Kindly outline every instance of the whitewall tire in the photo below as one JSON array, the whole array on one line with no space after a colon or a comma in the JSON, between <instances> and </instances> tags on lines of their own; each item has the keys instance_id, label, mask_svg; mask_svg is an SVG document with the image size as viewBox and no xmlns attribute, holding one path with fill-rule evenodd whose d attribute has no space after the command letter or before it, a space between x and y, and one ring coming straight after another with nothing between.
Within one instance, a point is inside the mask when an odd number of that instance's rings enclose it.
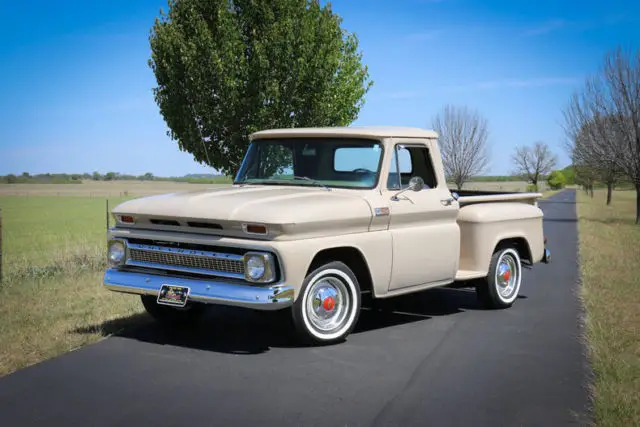
<instances>
[{"instance_id":1,"label":"whitewall tire","mask_svg":"<svg viewBox=\"0 0 640 427\"><path fill-rule=\"evenodd\" d=\"M481 281L476 288L477 294L481 302L488 308L506 308L511 306L518 297L521 285L522 277L522 266L520 257L516 249L512 247L499 247L494 253L491 259L490 267L486 279Z\"/></svg>"},{"instance_id":2,"label":"whitewall tire","mask_svg":"<svg viewBox=\"0 0 640 427\"><path fill-rule=\"evenodd\" d=\"M316 344L329 344L343 341L352 331L358 320L361 304L360 288L357 278L348 266L341 262L334 261L323 265L311 272L304 281L299 296L293 306L292 314L295 328L298 334L304 341Z\"/></svg>"}]
</instances>

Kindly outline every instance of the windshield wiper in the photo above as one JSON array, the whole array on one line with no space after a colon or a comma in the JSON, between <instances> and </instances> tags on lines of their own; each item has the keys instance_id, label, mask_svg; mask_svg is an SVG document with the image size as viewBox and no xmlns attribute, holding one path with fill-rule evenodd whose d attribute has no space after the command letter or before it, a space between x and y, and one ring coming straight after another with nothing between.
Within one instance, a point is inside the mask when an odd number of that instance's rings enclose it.
<instances>
[{"instance_id":1,"label":"windshield wiper","mask_svg":"<svg viewBox=\"0 0 640 427\"><path fill-rule=\"evenodd\" d=\"M306 180L311 182L315 184L316 185L324 187L327 191L331 191L331 188L322 183L318 181L305 176L295 176L294 174L293 178L296 179Z\"/></svg>"}]
</instances>

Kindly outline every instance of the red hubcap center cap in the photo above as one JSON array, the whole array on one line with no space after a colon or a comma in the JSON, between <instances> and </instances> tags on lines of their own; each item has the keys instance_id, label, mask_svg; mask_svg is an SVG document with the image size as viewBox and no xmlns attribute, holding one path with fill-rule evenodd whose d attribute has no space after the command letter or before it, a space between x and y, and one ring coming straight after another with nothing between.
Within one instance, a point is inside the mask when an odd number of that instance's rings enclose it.
<instances>
[{"instance_id":1,"label":"red hubcap center cap","mask_svg":"<svg viewBox=\"0 0 640 427\"><path fill-rule=\"evenodd\" d=\"M323 304L323 308L327 311L332 311L335 306L335 299L332 297L328 297L324 299Z\"/></svg>"},{"instance_id":2,"label":"red hubcap center cap","mask_svg":"<svg viewBox=\"0 0 640 427\"><path fill-rule=\"evenodd\" d=\"M505 280L509 280L511 275L511 274L510 270L506 270L503 275L503 277Z\"/></svg>"}]
</instances>

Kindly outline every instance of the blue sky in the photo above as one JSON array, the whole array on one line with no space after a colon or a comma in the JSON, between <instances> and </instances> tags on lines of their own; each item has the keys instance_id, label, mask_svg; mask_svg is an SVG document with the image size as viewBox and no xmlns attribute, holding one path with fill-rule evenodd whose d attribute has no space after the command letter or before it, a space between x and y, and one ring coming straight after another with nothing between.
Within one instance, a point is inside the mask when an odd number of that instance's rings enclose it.
<instances>
[{"instance_id":1,"label":"blue sky","mask_svg":"<svg viewBox=\"0 0 640 427\"><path fill-rule=\"evenodd\" d=\"M392 125L430 128L433 115L446 103L464 104L477 109L489 119L492 158L490 174L503 174L512 171L509 159L515 144L529 144L540 139L550 144L559 156L561 167L569 161L559 146L563 139L561 110L572 90L598 65L603 53L619 44L640 46L640 2L615 0L598 2L429 0L379 1L335 0L332 8L344 18L343 26L358 35L365 62L375 83L355 125ZM164 176L208 172L212 169L197 163L166 136L166 126L153 100L154 75L146 63L149 57L148 33L164 1L112 0L108 2L68 0L61 2L27 0L5 4L0 47L0 174L112 171L136 174L148 172Z\"/></svg>"}]
</instances>

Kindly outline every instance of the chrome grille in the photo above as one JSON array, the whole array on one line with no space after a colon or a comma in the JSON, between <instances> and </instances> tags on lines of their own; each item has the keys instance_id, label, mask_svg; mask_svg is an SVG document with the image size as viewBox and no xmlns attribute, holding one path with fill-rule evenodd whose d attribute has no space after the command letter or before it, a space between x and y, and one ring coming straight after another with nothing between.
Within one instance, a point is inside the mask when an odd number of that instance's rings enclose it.
<instances>
[{"instance_id":1,"label":"chrome grille","mask_svg":"<svg viewBox=\"0 0 640 427\"><path fill-rule=\"evenodd\" d=\"M128 251L127 264L131 265L180 271L237 278L244 278L244 268L243 257L240 255L219 253L197 250L173 248L149 245L129 244Z\"/></svg>"}]
</instances>

